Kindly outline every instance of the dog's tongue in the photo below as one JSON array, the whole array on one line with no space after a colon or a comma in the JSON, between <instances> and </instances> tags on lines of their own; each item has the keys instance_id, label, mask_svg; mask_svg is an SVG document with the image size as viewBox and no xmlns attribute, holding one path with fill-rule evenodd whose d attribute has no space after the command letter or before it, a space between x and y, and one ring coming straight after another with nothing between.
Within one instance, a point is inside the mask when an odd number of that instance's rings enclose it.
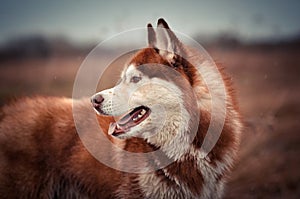
<instances>
[{"instance_id":1,"label":"dog's tongue","mask_svg":"<svg viewBox=\"0 0 300 199\"><path fill-rule=\"evenodd\" d=\"M133 123L132 117L135 115L130 113L124 116L117 121L113 123L110 124L108 132L111 135L117 135L125 133L131 126L134 126L134 121Z\"/></svg>"},{"instance_id":2,"label":"dog's tongue","mask_svg":"<svg viewBox=\"0 0 300 199\"><path fill-rule=\"evenodd\" d=\"M119 126L125 125L131 121L132 119L132 114L130 113L128 114L127 114L119 120L118 119L117 124L121 125Z\"/></svg>"},{"instance_id":3,"label":"dog's tongue","mask_svg":"<svg viewBox=\"0 0 300 199\"><path fill-rule=\"evenodd\" d=\"M138 118L139 112L140 114L143 109L141 108L136 108L129 113L125 115L117 121L113 123L110 124L108 132L111 135L117 135L125 133L132 127L134 126L141 121L141 118Z\"/></svg>"},{"instance_id":4,"label":"dog's tongue","mask_svg":"<svg viewBox=\"0 0 300 199\"><path fill-rule=\"evenodd\" d=\"M126 132L125 129L123 129L119 127L118 129L117 124L118 123L110 123L109 129L108 130L108 134L111 135L116 135L121 134Z\"/></svg>"}]
</instances>

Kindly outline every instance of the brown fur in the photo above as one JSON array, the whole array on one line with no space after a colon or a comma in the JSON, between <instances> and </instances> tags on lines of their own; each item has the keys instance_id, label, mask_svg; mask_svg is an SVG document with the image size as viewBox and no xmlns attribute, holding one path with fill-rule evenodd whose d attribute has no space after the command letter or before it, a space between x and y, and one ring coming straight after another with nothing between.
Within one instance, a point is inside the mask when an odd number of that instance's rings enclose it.
<instances>
[{"instance_id":1,"label":"brown fur","mask_svg":"<svg viewBox=\"0 0 300 199\"><path fill-rule=\"evenodd\" d=\"M3 116L0 127L0 192L1 198L87 198L110 198L115 189L119 186L120 173L100 163L90 155L81 142L76 132L74 125L72 114L72 104L64 99L56 98L46 98L40 97L33 99L25 98L3 108L2 113ZM110 119L106 117L101 117L99 121L107 126ZM88 100L84 109L91 109ZM102 148L101 150L109 152L111 150Z\"/></svg>"}]
</instances>

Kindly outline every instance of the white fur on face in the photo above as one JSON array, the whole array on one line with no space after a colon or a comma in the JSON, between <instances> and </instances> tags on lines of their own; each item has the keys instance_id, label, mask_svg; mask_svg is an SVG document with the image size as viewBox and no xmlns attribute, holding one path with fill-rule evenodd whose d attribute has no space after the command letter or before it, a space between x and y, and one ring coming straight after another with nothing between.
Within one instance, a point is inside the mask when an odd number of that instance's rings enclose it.
<instances>
[{"instance_id":1,"label":"white fur on face","mask_svg":"<svg viewBox=\"0 0 300 199\"><path fill-rule=\"evenodd\" d=\"M126 70L122 72L122 75L120 83L114 87L109 89L104 90L96 94L97 95L101 95L105 99L102 103L101 108L102 112L106 114L106 115L115 116L120 116L126 113L137 106L130 106L128 102L130 96L132 92L136 89L134 83L130 82L130 79L134 76L141 76L141 73L140 73L136 70L134 65L130 65Z\"/></svg>"},{"instance_id":2,"label":"white fur on face","mask_svg":"<svg viewBox=\"0 0 300 199\"><path fill-rule=\"evenodd\" d=\"M184 106L183 99L183 91L173 82L172 82L158 78L150 78L137 69L134 65L130 65L122 74L123 75L120 84L112 88L100 92L104 99L102 106L102 111L106 114L114 116L118 116L128 112L134 108L141 106L149 107L151 112L148 118L147 118L138 125L130 128L132 129L125 134L121 135L120 138L125 138L135 136L142 137L148 140L148 142L161 147L170 157L177 159L188 150L190 139L184 134L188 129L188 123L190 119L190 115ZM140 81L136 83L132 82L131 78L136 76L140 77Z\"/></svg>"}]
</instances>

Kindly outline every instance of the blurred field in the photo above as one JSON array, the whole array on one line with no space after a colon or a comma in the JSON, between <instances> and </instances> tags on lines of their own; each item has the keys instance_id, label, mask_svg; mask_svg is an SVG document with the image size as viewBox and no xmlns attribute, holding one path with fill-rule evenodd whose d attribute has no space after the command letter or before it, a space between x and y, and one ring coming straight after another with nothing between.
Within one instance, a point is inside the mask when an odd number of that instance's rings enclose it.
<instances>
[{"instance_id":1,"label":"blurred field","mask_svg":"<svg viewBox=\"0 0 300 199\"><path fill-rule=\"evenodd\" d=\"M0 100L1 104L10 99L20 97L20 96L45 95L66 96L71 97L72 91L72 87L76 72L80 65L83 60L83 57L66 57L62 58L52 57L54 58L40 59L25 59L14 61L7 61L0 63Z\"/></svg>"},{"instance_id":2,"label":"blurred field","mask_svg":"<svg viewBox=\"0 0 300 199\"><path fill-rule=\"evenodd\" d=\"M241 110L244 116L244 120L247 128L243 136L240 154L240 160L234 171L227 188L226 198L300 198L300 109L299 103L300 95L299 88L300 78L300 50L294 49L266 49L262 50L249 48L224 49L220 48L209 48L209 52L214 59L224 64L225 68L232 78L236 88ZM8 60L0 62L0 101L2 105L11 99L21 96L46 95L65 96L71 97L73 83L77 70L85 56L71 56L63 57L32 58L12 61Z\"/></svg>"},{"instance_id":3,"label":"blurred field","mask_svg":"<svg viewBox=\"0 0 300 199\"><path fill-rule=\"evenodd\" d=\"M300 94L299 90L300 80L299 76L300 72L300 51L296 50L282 50L278 49L265 51L241 49L241 50L228 52L220 50L211 53L213 57L221 60L221 62L225 63L229 73L233 78L239 99L241 109L244 114L246 129L242 140L239 163L236 167L233 174L227 190L227 198L300 198L300 172L299 168L300 162L300 109L299 104Z\"/></svg>"}]
</instances>

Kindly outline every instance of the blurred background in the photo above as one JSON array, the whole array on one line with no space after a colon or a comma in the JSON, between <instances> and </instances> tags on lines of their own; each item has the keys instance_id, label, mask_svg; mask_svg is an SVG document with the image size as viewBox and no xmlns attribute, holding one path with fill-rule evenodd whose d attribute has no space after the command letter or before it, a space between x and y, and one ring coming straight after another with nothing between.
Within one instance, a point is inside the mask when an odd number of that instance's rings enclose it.
<instances>
[{"instance_id":1,"label":"blurred background","mask_svg":"<svg viewBox=\"0 0 300 199\"><path fill-rule=\"evenodd\" d=\"M300 1L292 0L212 1L134 1L85 1L81 0L71 1L67 0L55 1L29 1L1 0L0 5L0 102L1 106L13 99L22 96L46 95L71 97L74 79L77 71L87 54L100 42L120 32L135 28L145 27L148 22L155 24L158 18L164 17L173 29L186 34L199 42L216 61L224 65L228 74L232 77L246 125L246 130L243 135L239 162L236 166L228 184L225 198L300 198L300 89ZM104 58L111 49L103 54Z\"/></svg>"}]
</instances>

